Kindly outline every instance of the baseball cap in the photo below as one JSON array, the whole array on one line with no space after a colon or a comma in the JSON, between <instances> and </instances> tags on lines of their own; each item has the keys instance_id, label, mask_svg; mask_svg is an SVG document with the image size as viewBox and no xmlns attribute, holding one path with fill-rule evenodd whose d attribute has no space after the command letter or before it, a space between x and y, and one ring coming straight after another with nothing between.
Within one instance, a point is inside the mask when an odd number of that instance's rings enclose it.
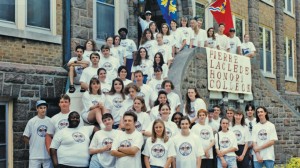
<instances>
[{"instance_id":1,"label":"baseball cap","mask_svg":"<svg viewBox=\"0 0 300 168\"><path fill-rule=\"evenodd\" d=\"M208 111L208 113L213 113L214 111L214 109L213 108L209 108Z\"/></svg>"},{"instance_id":2,"label":"baseball cap","mask_svg":"<svg viewBox=\"0 0 300 168\"><path fill-rule=\"evenodd\" d=\"M230 28L229 32L235 32L235 29L234 28Z\"/></svg>"},{"instance_id":3,"label":"baseball cap","mask_svg":"<svg viewBox=\"0 0 300 168\"><path fill-rule=\"evenodd\" d=\"M36 107L38 107L42 105L46 106L47 108L48 106L48 105L46 101L44 100L38 100L36 103Z\"/></svg>"},{"instance_id":4,"label":"baseball cap","mask_svg":"<svg viewBox=\"0 0 300 168\"><path fill-rule=\"evenodd\" d=\"M145 13L145 14L149 14L152 15L151 11L147 10Z\"/></svg>"}]
</instances>

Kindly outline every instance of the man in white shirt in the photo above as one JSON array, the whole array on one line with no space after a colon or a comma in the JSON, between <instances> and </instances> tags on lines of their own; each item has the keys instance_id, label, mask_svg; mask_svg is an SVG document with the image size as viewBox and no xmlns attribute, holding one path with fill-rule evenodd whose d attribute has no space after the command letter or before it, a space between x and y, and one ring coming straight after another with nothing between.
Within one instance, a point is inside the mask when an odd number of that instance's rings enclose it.
<instances>
[{"instance_id":1,"label":"man in white shirt","mask_svg":"<svg viewBox=\"0 0 300 168\"><path fill-rule=\"evenodd\" d=\"M228 37L224 34L225 27L224 23L220 23L219 26L219 32L215 34L216 36L216 41L217 49L229 52L230 50L230 45Z\"/></svg>"},{"instance_id":2,"label":"man in white shirt","mask_svg":"<svg viewBox=\"0 0 300 168\"><path fill-rule=\"evenodd\" d=\"M124 125L125 129L125 132L121 132L118 136L115 141L113 141L111 152L111 155L117 157L116 164L115 166L118 168L142 168L141 161L141 149L144 142L144 140L142 134L136 130L135 125L137 121L137 115L133 112L129 111L124 113L123 118Z\"/></svg>"},{"instance_id":3,"label":"man in white shirt","mask_svg":"<svg viewBox=\"0 0 300 168\"><path fill-rule=\"evenodd\" d=\"M230 53L241 55L242 55L241 48L241 43L240 39L236 36L235 35L235 29L233 28L232 27L229 31L229 37L230 49Z\"/></svg>"},{"instance_id":4,"label":"man in white shirt","mask_svg":"<svg viewBox=\"0 0 300 168\"><path fill-rule=\"evenodd\" d=\"M247 57L252 58L255 56L256 49L252 42L249 41L249 36L250 35L246 34L244 36L244 44L243 42L241 46L242 54Z\"/></svg>"},{"instance_id":5,"label":"man in white shirt","mask_svg":"<svg viewBox=\"0 0 300 168\"><path fill-rule=\"evenodd\" d=\"M171 109L175 109L171 111L180 112L180 107L181 103L180 101L180 97L174 92L172 91L176 88L175 87L171 80L164 80L162 84L162 88L167 92L167 96ZM170 114L171 117L174 114Z\"/></svg>"},{"instance_id":6,"label":"man in white shirt","mask_svg":"<svg viewBox=\"0 0 300 168\"><path fill-rule=\"evenodd\" d=\"M152 96L154 91L153 91L151 87L146 84L143 83L143 79L144 77L142 71L138 70L134 72L134 77L135 77L134 79L136 83L136 85L140 88L140 92L136 95L143 97L144 101L145 99L145 103L147 110L148 111L152 110L151 109L152 103L153 102L155 98L152 98L155 96Z\"/></svg>"},{"instance_id":7,"label":"man in white shirt","mask_svg":"<svg viewBox=\"0 0 300 168\"><path fill-rule=\"evenodd\" d=\"M101 57L101 61L99 62L99 66L102 68L106 69L106 70L108 77L107 79L108 83L112 83L112 80L116 78L117 78L117 71L120 65L119 66L119 62L115 57L111 56L110 55L110 47L106 45L103 45L101 48L102 55Z\"/></svg>"},{"instance_id":8,"label":"man in white shirt","mask_svg":"<svg viewBox=\"0 0 300 168\"><path fill-rule=\"evenodd\" d=\"M154 21L151 20L152 15L151 11L147 10L145 13L145 20L140 17L141 16L138 17L140 25L141 25L142 31L143 33L145 29L148 28L149 28L149 24Z\"/></svg>"}]
</instances>

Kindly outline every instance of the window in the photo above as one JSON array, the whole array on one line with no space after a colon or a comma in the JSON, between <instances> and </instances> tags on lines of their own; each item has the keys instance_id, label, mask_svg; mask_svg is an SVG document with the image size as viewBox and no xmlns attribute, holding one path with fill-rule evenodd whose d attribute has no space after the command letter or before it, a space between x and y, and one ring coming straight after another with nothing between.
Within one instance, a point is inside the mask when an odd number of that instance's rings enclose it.
<instances>
[{"instance_id":1,"label":"window","mask_svg":"<svg viewBox=\"0 0 300 168\"><path fill-rule=\"evenodd\" d=\"M206 28L205 25L205 5L199 4L201 3L196 3L196 16L202 18L203 20L202 27L200 28L205 29Z\"/></svg>"},{"instance_id":2,"label":"window","mask_svg":"<svg viewBox=\"0 0 300 168\"><path fill-rule=\"evenodd\" d=\"M234 21L236 32L236 36L240 38L238 39L242 40L240 41L243 42L244 26L245 28L244 23L245 25L244 19L241 19L237 17L234 17L235 23Z\"/></svg>"},{"instance_id":3,"label":"window","mask_svg":"<svg viewBox=\"0 0 300 168\"><path fill-rule=\"evenodd\" d=\"M286 58L285 59L285 70L286 74L285 72L286 79L294 79L294 59L293 40L288 38L286 38L285 47L284 49Z\"/></svg>"},{"instance_id":4,"label":"window","mask_svg":"<svg viewBox=\"0 0 300 168\"><path fill-rule=\"evenodd\" d=\"M0 167L7 167L8 149L8 126L8 112L6 104L4 104L0 103Z\"/></svg>"},{"instance_id":5,"label":"window","mask_svg":"<svg viewBox=\"0 0 300 168\"><path fill-rule=\"evenodd\" d=\"M0 35L3 35L15 37L35 40L56 43L61 44L61 36L56 36L56 0L1 0L0 5Z\"/></svg>"},{"instance_id":6,"label":"window","mask_svg":"<svg viewBox=\"0 0 300 168\"><path fill-rule=\"evenodd\" d=\"M267 5L274 6L274 4L273 0L260 0L263 2L267 4Z\"/></svg>"},{"instance_id":7,"label":"window","mask_svg":"<svg viewBox=\"0 0 300 168\"><path fill-rule=\"evenodd\" d=\"M292 8L294 8L293 4L293 0L285 0L284 3L284 12L290 15L294 16L294 9Z\"/></svg>"},{"instance_id":8,"label":"window","mask_svg":"<svg viewBox=\"0 0 300 168\"><path fill-rule=\"evenodd\" d=\"M114 22L115 16L114 18L115 13L114 10L115 12L114 0L97 0L96 5L97 6L96 13L96 39L99 40L104 40L109 36L114 36L114 32L115 28L114 29L115 24Z\"/></svg>"},{"instance_id":9,"label":"window","mask_svg":"<svg viewBox=\"0 0 300 168\"><path fill-rule=\"evenodd\" d=\"M262 27L259 28L259 33L260 37L259 40L259 44L260 64L260 68L264 73L273 74L273 68L272 70L273 65L272 46L272 33L269 29Z\"/></svg>"}]
</instances>

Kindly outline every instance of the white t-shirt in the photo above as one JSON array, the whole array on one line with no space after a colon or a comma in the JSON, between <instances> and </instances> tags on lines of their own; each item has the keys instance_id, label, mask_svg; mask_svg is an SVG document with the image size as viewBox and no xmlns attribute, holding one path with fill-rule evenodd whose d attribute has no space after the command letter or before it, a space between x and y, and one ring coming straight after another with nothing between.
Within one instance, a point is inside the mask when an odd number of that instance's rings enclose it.
<instances>
[{"instance_id":1,"label":"white t-shirt","mask_svg":"<svg viewBox=\"0 0 300 168\"><path fill-rule=\"evenodd\" d=\"M174 43L176 48L180 48L182 44L182 43L186 38L186 37L182 32L180 29L176 29L176 31L172 31L172 29L170 32L172 36L173 34L174 40L175 38Z\"/></svg>"},{"instance_id":2,"label":"white t-shirt","mask_svg":"<svg viewBox=\"0 0 300 168\"><path fill-rule=\"evenodd\" d=\"M82 66L75 66L74 68L76 75L74 78L74 84L80 85L80 82L79 81L84 69L83 70ZM74 62L75 61L79 61L78 58L79 57L72 57L69 61L68 63ZM82 61L89 61L91 60L86 60L83 56Z\"/></svg>"},{"instance_id":3,"label":"white t-shirt","mask_svg":"<svg viewBox=\"0 0 300 168\"><path fill-rule=\"evenodd\" d=\"M58 164L60 164L77 167L87 167L89 164L89 156L90 158L88 146L89 148L90 139L89 137L91 136L93 132L94 126L82 126L84 127L70 128L66 128L56 134L53 139L50 148L57 149L57 152Z\"/></svg>"},{"instance_id":4,"label":"white t-shirt","mask_svg":"<svg viewBox=\"0 0 300 168\"><path fill-rule=\"evenodd\" d=\"M244 55L248 54L252 52L255 52L256 50L256 49L252 42L248 42L246 43L242 43L241 46L242 54Z\"/></svg>"},{"instance_id":5,"label":"white t-shirt","mask_svg":"<svg viewBox=\"0 0 300 168\"><path fill-rule=\"evenodd\" d=\"M177 96L179 95L173 92L171 92L167 94L167 97L171 108L171 112L170 116L174 115L173 114L172 111L174 112L176 111L176 107L181 105L180 98L181 97Z\"/></svg>"},{"instance_id":6,"label":"white t-shirt","mask_svg":"<svg viewBox=\"0 0 300 168\"><path fill-rule=\"evenodd\" d=\"M29 138L29 159L50 159L50 157L46 149L45 142L45 138L47 130L51 125L52 124L49 117L45 116L46 117L42 119L37 116L35 116L29 120L25 128L23 135Z\"/></svg>"},{"instance_id":7,"label":"white t-shirt","mask_svg":"<svg viewBox=\"0 0 300 168\"><path fill-rule=\"evenodd\" d=\"M194 38L193 45L199 47L204 47L205 43L207 40L207 35L205 30L201 29L200 28L198 34L194 34L196 33L193 31L192 32L192 37Z\"/></svg>"},{"instance_id":8,"label":"white t-shirt","mask_svg":"<svg viewBox=\"0 0 300 168\"><path fill-rule=\"evenodd\" d=\"M252 141L257 143L258 146L260 146L266 143L271 140L273 140L277 141L278 139L276 131L275 126L274 124L268 121L266 123L262 124L260 122L255 125L252 132ZM271 146L260 151L260 156L262 156L263 160L271 160L275 161L274 146L273 144L272 146ZM257 161L257 159L255 154L253 154L254 158L254 161Z\"/></svg>"},{"instance_id":9,"label":"white t-shirt","mask_svg":"<svg viewBox=\"0 0 300 168\"><path fill-rule=\"evenodd\" d=\"M150 117L151 121L154 121L156 119L160 119L161 118L159 112L159 105L156 106L155 106L151 109L150 113ZM169 121L171 121L171 119L172 115L171 115L172 114L176 113L175 112L175 109L171 109L171 113L170 115L169 116Z\"/></svg>"},{"instance_id":10,"label":"white t-shirt","mask_svg":"<svg viewBox=\"0 0 300 168\"><path fill-rule=\"evenodd\" d=\"M126 80L124 81L123 82L125 88L128 84L134 82L128 79L124 79Z\"/></svg>"},{"instance_id":11,"label":"white t-shirt","mask_svg":"<svg viewBox=\"0 0 300 168\"><path fill-rule=\"evenodd\" d=\"M166 63L167 64L170 59L171 61L172 57L172 50L171 52L170 47L164 44L162 45L157 45L153 47L152 53L154 54L158 52L161 52L162 56L163 54L164 63ZM149 57L150 60L154 61L154 55L150 56Z\"/></svg>"},{"instance_id":12,"label":"white t-shirt","mask_svg":"<svg viewBox=\"0 0 300 168\"><path fill-rule=\"evenodd\" d=\"M160 80L155 79L157 78L152 78L147 85L149 85L151 89L155 92L155 96L156 98L158 93L162 88L162 82L164 81L162 77Z\"/></svg>"},{"instance_id":13,"label":"white t-shirt","mask_svg":"<svg viewBox=\"0 0 300 168\"><path fill-rule=\"evenodd\" d=\"M180 30L181 34L182 32L183 39L186 39L186 45L189 45L190 43L191 38L192 34L192 29L189 27L180 27L176 30Z\"/></svg>"},{"instance_id":14,"label":"white t-shirt","mask_svg":"<svg viewBox=\"0 0 300 168\"><path fill-rule=\"evenodd\" d=\"M229 38L230 48L230 53L237 54L239 54L237 52L237 48L241 46L241 42L239 38L236 36L235 36L231 38L229 36L228 40Z\"/></svg>"},{"instance_id":15,"label":"white t-shirt","mask_svg":"<svg viewBox=\"0 0 300 168\"><path fill-rule=\"evenodd\" d=\"M251 138L249 130L247 126L237 125L233 126L230 130L236 135L237 140L237 144L239 145L243 145L249 142L249 141L253 141L249 138Z\"/></svg>"},{"instance_id":16,"label":"white t-shirt","mask_svg":"<svg viewBox=\"0 0 300 168\"><path fill-rule=\"evenodd\" d=\"M252 118L254 119L250 121L248 118L245 118L245 122L249 129L250 134L252 135L252 131L255 125L257 124L256 119L257 118Z\"/></svg>"},{"instance_id":17,"label":"white t-shirt","mask_svg":"<svg viewBox=\"0 0 300 168\"><path fill-rule=\"evenodd\" d=\"M220 124L221 118L220 117L216 120L212 118L212 120L213 121L209 122L209 124L212 128L213 130L218 132L218 131Z\"/></svg>"},{"instance_id":18,"label":"white t-shirt","mask_svg":"<svg viewBox=\"0 0 300 168\"><path fill-rule=\"evenodd\" d=\"M114 120L114 124L118 124L120 121L120 116L119 112L121 111L118 111L122 108L123 102L124 101L121 94L117 93L113 95L111 95L107 94L106 97L106 102L105 107L109 110L112 115Z\"/></svg>"},{"instance_id":19,"label":"white t-shirt","mask_svg":"<svg viewBox=\"0 0 300 168\"><path fill-rule=\"evenodd\" d=\"M105 94L109 92L111 89L111 83L112 81L105 80L108 82L100 82L101 86L101 92Z\"/></svg>"},{"instance_id":20,"label":"white t-shirt","mask_svg":"<svg viewBox=\"0 0 300 168\"><path fill-rule=\"evenodd\" d=\"M217 46L216 42L216 38L215 41L212 37L208 37L207 39L208 47L212 48L216 48L216 44Z\"/></svg>"},{"instance_id":21,"label":"white t-shirt","mask_svg":"<svg viewBox=\"0 0 300 168\"><path fill-rule=\"evenodd\" d=\"M134 146L138 148L139 150L135 155L134 157L129 156L121 157L116 159L116 163L115 167L118 168L129 168L127 167L134 168L142 168L141 161L141 149L144 142L144 140L142 134L136 130L133 133L129 134L128 134L125 132L120 132L115 140L113 141L112 150L118 150L118 147L132 147Z\"/></svg>"},{"instance_id":22,"label":"white t-shirt","mask_svg":"<svg viewBox=\"0 0 300 168\"><path fill-rule=\"evenodd\" d=\"M133 104L133 99L132 99L128 97L123 101L122 106L122 107L119 111L120 118L123 116L126 111L128 111L132 110Z\"/></svg>"},{"instance_id":23,"label":"white t-shirt","mask_svg":"<svg viewBox=\"0 0 300 168\"><path fill-rule=\"evenodd\" d=\"M148 59L142 59L141 62L141 64L136 66L133 65L135 64L132 65L131 72L133 73L138 70L142 71L144 76L145 75L151 76L152 72L151 73L153 65L153 61L152 61Z\"/></svg>"},{"instance_id":24,"label":"white t-shirt","mask_svg":"<svg viewBox=\"0 0 300 168\"><path fill-rule=\"evenodd\" d=\"M141 86L140 87L140 92L136 94L139 96L143 97L145 101L145 104L148 112L151 108L150 105L153 99L154 99L152 95L153 91L148 85L144 84Z\"/></svg>"},{"instance_id":25,"label":"white t-shirt","mask_svg":"<svg viewBox=\"0 0 300 168\"><path fill-rule=\"evenodd\" d=\"M176 153L173 142L169 140L170 141L164 142L162 138L157 138L155 142L153 143L152 144L152 139L151 137L146 140L146 141L144 150L143 150L142 154L149 157L149 159L150 165L155 166L164 167L169 157L175 157L176 155Z\"/></svg>"},{"instance_id":26,"label":"white t-shirt","mask_svg":"<svg viewBox=\"0 0 300 168\"><path fill-rule=\"evenodd\" d=\"M214 141L214 136L212 128L208 125L202 125L198 123L194 125L191 130L195 135L199 137L202 144L202 148L205 149L210 145L210 143ZM210 156L211 157L207 158L204 153L204 155L202 155L202 160L203 158L208 159L213 159L213 152L211 147L209 150L209 154Z\"/></svg>"},{"instance_id":27,"label":"white t-shirt","mask_svg":"<svg viewBox=\"0 0 300 168\"><path fill-rule=\"evenodd\" d=\"M126 49L125 53L125 57L128 59L132 59L133 58L132 56L132 52L137 51L137 49L136 45L134 41L130 39L121 39L120 45Z\"/></svg>"},{"instance_id":28,"label":"white t-shirt","mask_svg":"<svg viewBox=\"0 0 300 168\"><path fill-rule=\"evenodd\" d=\"M195 118L196 117L198 112L201 109L205 109L206 111L206 105L204 101L200 98L196 98L195 101L191 102L191 113L186 112L185 109L185 107L183 111L184 111L183 114L185 114L191 119Z\"/></svg>"},{"instance_id":29,"label":"white t-shirt","mask_svg":"<svg viewBox=\"0 0 300 168\"><path fill-rule=\"evenodd\" d=\"M179 168L196 168L197 162L197 157L200 157L204 155L204 153L201 142L200 138L195 135L194 133L190 132L191 133L187 136L184 136L180 133L179 133L172 138L175 148L177 154L176 157L176 167Z\"/></svg>"},{"instance_id":30,"label":"white t-shirt","mask_svg":"<svg viewBox=\"0 0 300 168\"><path fill-rule=\"evenodd\" d=\"M111 56L107 57L107 58L103 56L100 59L99 63L99 67L106 69L107 73L106 75L107 77L107 81L111 81L116 78L117 78L117 73L118 75L117 71L120 65L118 60L115 58Z\"/></svg>"},{"instance_id":31,"label":"white t-shirt","mask_svg":"<svg viewBox=\"0 0 300 168\"><path fill-rule=\"evenodd\" d=\"M178 132L178 128L176 124L174 122L170 121L164 121L164 124L166 129L166 133L169 138L174 137ZM146 129L146 131L151 133L152 135L152 129L154 121L152 121L148 126Z\"/></svg>"},{"instance_id":32,"label":"white t-shirt","mask_svg":"<svg viewBox=\"0 0 300 168\"><path fill-rule=\"evenodd\" d=\"M161 78L163 79L168 78L168 74L169 68L167 65L168 64L163 64L161 67L163 71L162 74ZM155 78L154 68L152 66L151 73L152 71L151 75L152 74L150 78L148 79L152 79Z\"/></svg>"},{"instance_id":33,"label":"white t-shirt","mask_svg":"<svg viewBox=\"0 0 300 168\"><path fill-rule=\"evenodd\" d=\"M142 132L140 131L146 130L146 129L148 126L150 122L150 118L148 114L145 112L135 112L135 113L137 116L137 122L135 123L135 127L137 131Z\"/></svg>"},{"instance_id":34,"label":"white t-shirt","mask_svg":"<svg viewBox=\"0 0 300 168\"><path fill-rule=\"evenodd\" d=\"M86 93L85 91L82 97L82 102L84 107L83 112L87 112L90 111L90 107L91 107L99 103L100 102L104 104L102 105L104 105L106 101L105 101L106 99L104 94L102 93L101 95L95 94L97 95L91 94L87 91Z\"/></svg>"},{"instance_id":35,"label":"white t-shirt","mask_svg":"<svg viewBox=\"0 0 300 168\"><path fill-rule=\"evenodd\" d=\"M114 49L116 49L116 52L119 62L120 65L124 65L124 58L126 49L122 46L118 45L120 46L115 47L117 46L114 46Z\"/></svg>"},{"instance_id":36,"label":"white t-shirt","mask_svg":"<svg viewBox=\"0 0 300 168\"><path fill-rule=\"evenodd\" d=\"M94 78L92 77L98 78L97 72L99 68L88 67L84 69L81 76L79 81L82 82L89 84L91 79Z\"/></svg>"},{"instance_id":37,"label":"white t-shirt","mask_svg":"<svg viewBox=\"0 0 300 168\"><path fill-rule=\"evenodd\" d=\"M113 142L117 137L120 133L120 131L118 130L104 131L106 130L98 130L94 135L89 147L89 149L98 149L113 143ZM101 163L102 166L108 168L114 168L115 166L116 159L115 157L111 155L111 151L104 151L106 152L98 153L97 154L97 155L99 163Z\"/></svg>"},{"instance_id":38,"label":"white t-shirt","mask_svg":"<svg viewBox=\"0 0 300 168\"><path fill-rule=\"evenodd\" d=\"M89 51L85 50L83 54L83 57L84 59L89 61L90 62L89 66L91 66L91 62L92 63L90 59L90 54L95 53L93 52L98 52L96 51Z\"/></svg>"},{"instance_id":39,"label":"white t-shirt","mask_svg":"<svg viewBox=\"0 0 300 168\"><path fill-rule=\"evenodd\" d=\"M219 45L220 49L220 50L227 51L227 49L231 49L230 48L229 38L225 35L226 34L220 35L217 33L215 34L216 38L216 43L218 47Z\"/></svg>"},{"instance_id":40,"label":"white t-shirt","mask_svg":"<svg viewBox=\"0 0 300 168\"><path fill-rule=\"evenodd\" d=\"M227 148L236 147L234 148L238 149L236 136L235 135L231 130L226 131L228 132L219 131L218 134L215 134L215 144L216 148L218 148L220 150L229 149ZM230 152L225 155L227 156L236 156L235 152ZM218 139L218 135L219 133L219 137ZM219 145L220 143L220 147Z\"/></svg>"},{"instance_id":41,"label":"white t-shirt","mask_svg":"<svg viewBox=\"0 0 300 168\"><path fill-rule=\"evenodd\" d=\"M148 28L149 28L149 24L154 21L151 20L149 21L143 19L140 17L138 17L139 22L143 33L145 29Z\"/></svg>"},{"instance_id":42,"label":"white t-shirt","mask_svg":"<svg viewBox=\"0 0 300 168\"><path fill-rule=\"evenodd\" d=\"M157 46L157 41L155 40L150 40L148 41L147 41L143 44L140 45L139 48L144 47L147 51L149 58L152 57L154 57L155 53L151 52L153 51L153 47Z\"/></svg>"},{"instance_id":43,"label":"white t-shirt","mask_svg":"<svg viewBox=\"0 0 300 168\"><path fill-rule=\"evenodd\" d=\"M64 114L60 112L59 113L55 115L50 119L52 124L51 125L47 130L47 134L54 135L61 130L69 126L68 117L71 111L69 112L65 114ZM83 126L84 124L83 120L80 116L80 121L79 126Z\"/></svg>"}]
</instances>

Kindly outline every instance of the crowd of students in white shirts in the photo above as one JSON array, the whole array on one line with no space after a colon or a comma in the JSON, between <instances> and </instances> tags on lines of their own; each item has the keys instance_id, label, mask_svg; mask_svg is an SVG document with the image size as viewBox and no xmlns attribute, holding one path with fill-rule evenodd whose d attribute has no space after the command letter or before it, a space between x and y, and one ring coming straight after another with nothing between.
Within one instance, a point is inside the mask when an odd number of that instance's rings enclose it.
<instances>
[{"instance_id":1,"label":"crowd of students in white shirts","mask_svg":"<svg viewBox=\"0 0 300 168\"><path fill-rule=\"evenodd\" d=\"M249 151L251 147L255 167L260 167L264 164L268 167L274 166L274 141L278 139L274 125L268 121L268 113L264 107L257 107L256 112L256 121L254 121L254 105L246 106L247 116L246 120L243 112L232 109L227 109L226 117L220 118L220 107L215 106L213 110L208 110L206 102L202 99L196 88L188 88L185 97L185 104L181 105L181 98L174 91L174 84L168 78L168 70L176 54L185 48L202 47L210 47L230 51L253 57L255 49L252 43L248 41L250 36L245 35L245 44L234 43L235 47L228 37L223 36L224 24L219 25L219 35L214 35L214 29L210 28L207 33L201 29L201 20L191 19L189 28L187 24L187 18L183 17L181 21L181 27L177 28L177 23L173 20L170 26L163 24L160 33L154 21L149 21L145 27L138 50L134 41L126 38L129 31L125 28L121 28L116 36L107 38L105 43L98 52L94 40L87 40L84 46L77 46L75 50L76 57L72 57L68 63L70 80L69 94L76 92L74 85L80 85L82 94L83 112L70 112L71 98L65 94L60 99L59 104L61 111L50 119L46 115L48 104L42 100L36 102L37 116L29 121L24 132L24 141L30 145L29 167L52 167L67 168L71 167L136 168L144 167L149 168L174 167L183 168L240 167L249 166ZM146 11L148 21L152 12Z\"/></svg>"}]
</instances>

